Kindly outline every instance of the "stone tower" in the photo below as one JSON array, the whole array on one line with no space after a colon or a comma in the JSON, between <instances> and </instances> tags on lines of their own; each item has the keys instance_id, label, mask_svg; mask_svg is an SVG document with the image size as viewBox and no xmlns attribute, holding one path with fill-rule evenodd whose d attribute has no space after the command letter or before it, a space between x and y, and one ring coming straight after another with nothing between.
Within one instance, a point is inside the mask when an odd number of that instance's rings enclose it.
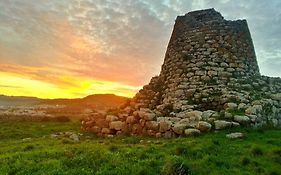
<instances>
[{"instance_id":1,"label":"stone tower","mask_svg":"<svg viewBox=\"0 0 281 175\"><path fill-rule=\"evenodd\" d=\"M255 76L260 76L259 70L251 37L246 20L230 21L224 20L220 13L211 8L206 10L202 10L190 12L183 16L178 16L176 20L174 28L167 50L161 72L158 78L161 91L157 87L155 92L159 91L161 97L159 97L157 103L154 101L155 97L151 99L148 107L152 109L158 104L173 105L173 108L183 107L188 97L190 103L197 103L203 107L207 105L209 109L218 108L218 103L214 102L215 98L203 99L199 97L203 91L209 88L207 92L209 97L210 93L221 95L221 88L230 87L232 79L237 79ZM149 84L154 84L156 78ZM190 98L194 95L199 98ZM141 102L146 103L145 101L140 100ZM139 94L142 98L143 95Z\"/></svg>"},{"instance_id":2,"label":"stone tower","mask_svg":"<svg viewBox=\"0 0 281 175\"><path fill-rule=\"evenodd\" d=\"M281 106L280 98L281 86L280 78L271 78L260 75L253 44L246 20L229 21L224 19L222 15L213 9L205 9L207 10L192 11L183 16L178 16L169 42L160 75L152 78L149 84L144 86L135 96L132 100L125 104L118 110L114 116L108 115L103 116L96 114L100 118L104 118L107 124L100 126L93 124L95 129L91 129L84 121L83 128L87 130L91 130L102 135L107 134L123 133L124 128L134 134L144 134L161 136L182 135L186 129L198 129L202 132L215 128L222 128L218 125L223 124L228 127L245 123L255 125L269 119L263 117L263 106L267 106L274 119L274 123L281 123L280 114L277 114ZM95 123L95 116L85 121ZM276 100L274 104L267 102L272 98ZM252 103L261 105L253 107ZM235 116L238 112L241 116ZM254 121L252 118L259 119ZM271 108L275 108L273 112Z\"/></svg>"}]
</instances>

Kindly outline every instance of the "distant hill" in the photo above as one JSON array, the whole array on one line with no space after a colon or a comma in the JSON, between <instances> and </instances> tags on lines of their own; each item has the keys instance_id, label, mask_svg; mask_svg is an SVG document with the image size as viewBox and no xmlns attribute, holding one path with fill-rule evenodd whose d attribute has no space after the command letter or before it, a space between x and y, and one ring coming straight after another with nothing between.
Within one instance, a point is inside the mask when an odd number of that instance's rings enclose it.
<instances>
[{"instance_id":1,"label":"distant hill","mask_svg":"<svg viewBox=\"0 0 281 175\"><path fill-rule=\"evenodd\" d=\"M10 96L0 95L0 106L31 106L41 102L42 100L42 99L34 97L30 97L16 96Z\"/></svg>"},{"instance_id":2,"label":"distant hill","mask_svg":"<svg viewBox=\"0 0 281 175\"><path fill-rule=\"evenodd\" d=\"M42 99L34 97L11 96L0 95L0 106L24 106L45 105L63 105L69 108L84 108L88 107L93 108L101 108L116 107L125 102L130 98L119 96L117 96L113 94L93 94L95 95L90 95L83 98L67 99Z\"/></svg>"},{"instance_id":3,"label":"distant hill","mask_svg":"<svg viewBox=\"0 0 281 175\"><path fill-rule=\"evenodd\" d=\"M114 107L116 107L127 101L130 98L119 96L117 96L113 94L93 94L95 95L90 95L83 98L69 99L46 99L40 102L40 104L51 105L64 105L70 107L82 107L80 106L95 108Z\"/></svg>"}]
</instances>

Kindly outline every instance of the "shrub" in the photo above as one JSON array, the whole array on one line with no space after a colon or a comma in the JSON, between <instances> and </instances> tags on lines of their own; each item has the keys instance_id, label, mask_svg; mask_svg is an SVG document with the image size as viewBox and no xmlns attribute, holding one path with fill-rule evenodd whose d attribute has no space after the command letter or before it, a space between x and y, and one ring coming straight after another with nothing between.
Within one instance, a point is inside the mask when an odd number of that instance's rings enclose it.
<instances>
[{"instance_id":1,"label":"shrub","mask_svg":"<svg viewBox=\"0 0 281 175\"><path fill-rule=\"evenodd\" d=\"M273 156L273 161L280 165L281 165L281 151L279 148L278 150L274 150L272 153L274 157Z\"/></svg>"},{"instance_id":2,"label":"shrub","mask_svg":"<svg viewBox=\"0 0 281 175\"><path fill-rule=\"evenodd\" d=\"M64 154L64 156L70 159L70 158L74 158L75 156L75 154L71 151L65 151Z\"/></svg>"},{"instance_id":3,"label":"shrub","mask_svg":"<svg viewBox=\"0 0 281 175\"><path fill-rule=\"evenodd\" d=\"M270 175L279 175L279 173L274 171L273 171L268 174Z\"/></svg>"},{"instance_id":4,"label":"shrub","mask_svg":"<svg viewBox=\"0 0 281 175\"><path fill-rule=\"evenodd\" d=\"M187 153L187 149L185 147L179 146L181 147L177 147L175 151L175 154L179 156L182 155L183 155Z\"/></svg>"},{"instance_id":5,"label":"shrub","mask_svg":"<svg viewBox=\"0 0 281 175\"><path fill-rule=\"evenodd\" d=\"M248 157L244 157L242 160L242 164L243 166L247 166L250 162L250 159Z\"/></svg>"},{"instance_id":6,"label":"shrub","mask_svg":"<svg viewBox=\"0 0 281 175\"><path fill-rule=\"evenodd\" d=\"M275 145L275 141L270 139L271 140L267 140L266 143L268 144Z\"/></svg>"},{"instance_id":7,"label":"shrub","mask_svg":"<svg viewBox=\"0 0 281 175\"><path fill-rule=\"evenodd\" d=\"M213 140L213 144L216 145L220 145L220 142L217 140Z\"/></svg>"},{"instance_id":8,"label":"shrub","mask_svg":"<svg viewBox=\"0 0 281 175\"><path fill-rule=\"evenodd\" d=\"M131 137L125 138L124 141L125 143L130 144L136 144L140 143L140 138L132 136Z\"/></svg>"},{"instance_id":9,"label":"shrub","mask_svg":"<svg viewBox=\"0 0 281 175\"><path fill-rule=\"evenodd\" d=\"M22 150L27 151L29 151L34 149L35 147L32 145L28 145Z\"/></svg>"},{"instance_id":10,"label":"shrub","mask_svg":"<svg viewBox=\"0 0 281 175\"><path fill-rule=\"evenodd\" d=\"M164 165L161 172L161 175L190 175L192 174L189 168L185 163L178 159L171 159L173 160L168 160Z\"/></svg>"},{"instance_id":11,"label":"shrub","mask_svg":"<svg viewBox=\"0 0 281 175\"><path fill-rule=\"evenodd\" d=\"M118 147L114 145L110 145L108 149L110 150L108 151L114 152L118 150Z\"/></svg>"},{"instance_id":12,"label":"shrub","mask_svg":"<svg viewBox=\"0 0 281 175\"><path fill-rule=\"evenodd\" d=\"M252 150L252 154L255 156L262 156L263 154L263 153L262 149L258 147L254 147Z\"/></svg>"},{"instance_id":13,"label":"shrub","mask_svg":"<svg viewBox=\"0 0 281 175\"><path fill-rule=\"evenodd\" d=\"M281 149L276 149L278 150L273 150L273 154L277 156L281 157Z\"/></svg>"},{"instance_id":14,"label":"shrub","mask_svg":"<svg viewBox=\"0 0 281 175\"><path fill-rule=\"evenodd\" d=\"M138 169L139 170L135 173L138 175L145 175L150 174L149 170L146 168L142 168Z\"/></svg>"}]
</instances>

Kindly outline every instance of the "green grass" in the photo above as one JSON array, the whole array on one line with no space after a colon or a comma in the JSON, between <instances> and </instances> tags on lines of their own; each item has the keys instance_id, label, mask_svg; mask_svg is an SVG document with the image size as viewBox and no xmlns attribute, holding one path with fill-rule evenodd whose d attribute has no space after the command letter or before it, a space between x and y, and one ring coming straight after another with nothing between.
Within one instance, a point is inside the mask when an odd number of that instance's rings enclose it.
<instances>
[{"instance_id":1,"label":"green grass","mask_svg":"<svg viewBox=\"0 0 281 175\"><path fill-rule=\"evenodd\" d=\"M40 122L0 122L0 175L10 175L14 174L21 175L27 175L31 174L46 175L96 174L109 175L120 174L124 175L128 174L162 174L166 175L171 174L234 174L258 174L275 175L281 174L281 130L273 129L254 130L244 129L240 129L247 135L244 139L232 140L226 138L225 134L231 130L207 134L197 137L169 139L160 139L141 137L118 137L110 139L106 138L98 138L91 134L85 133L79 142L75 142L65 138L57 139L50 138L49 135L60 131L70 131L81 132L79 123L72 122L60 123L48 122L44 123Z\"/></svg>"}]
</instances>

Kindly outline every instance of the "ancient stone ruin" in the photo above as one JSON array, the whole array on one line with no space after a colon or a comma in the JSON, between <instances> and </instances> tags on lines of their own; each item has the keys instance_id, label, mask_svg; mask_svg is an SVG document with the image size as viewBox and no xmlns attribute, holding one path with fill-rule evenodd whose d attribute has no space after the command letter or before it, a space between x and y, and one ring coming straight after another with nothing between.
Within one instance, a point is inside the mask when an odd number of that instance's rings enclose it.
<instances>
[{"instance_id":1,"label":"ancient stone ruin","mask_svg":"<svg viewBox=\"0 0 281 175\"><path fill-rule=\"evenodd\" d=\"M144 86L132 99L118 109L109 111L103 114L96 112L82 121L82 129L93 132L100 136L112 136L118 134L147 135L158 137L168 137L199 134L203 132L241 126L242 125L246 126L259 127L265 125L275 126L276 127L281 125L281 79L268 77L260 75L253 44L246 20L241 20L233 21L225 20L221 14L213 9L205 9L207 10L192 11L183 16L178 16L176 20L170 41L168 45L164 61L160 75L152 78L149 84Z\"/></svg>"}]
</instances>

